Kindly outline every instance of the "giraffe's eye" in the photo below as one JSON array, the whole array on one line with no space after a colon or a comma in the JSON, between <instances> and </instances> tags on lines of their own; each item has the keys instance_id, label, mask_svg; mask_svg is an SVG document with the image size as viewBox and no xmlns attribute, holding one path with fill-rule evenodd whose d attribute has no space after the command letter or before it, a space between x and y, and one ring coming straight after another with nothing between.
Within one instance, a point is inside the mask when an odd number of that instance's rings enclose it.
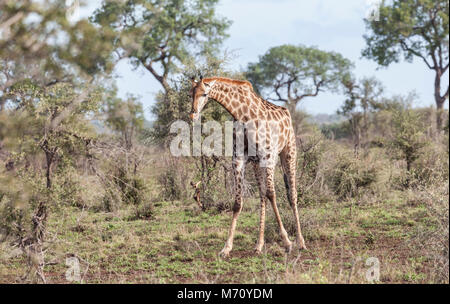
<instances>
[{"instance_id":1,"label":"giraffe's eye","mask_svg":"<svg viewBox=\"0 0 450 304\"><path fill-rule=\"evenodd\" d=\"M201 96L205 97L207 96L207 95L206 93Z\"/></svg>"}]
</instances>

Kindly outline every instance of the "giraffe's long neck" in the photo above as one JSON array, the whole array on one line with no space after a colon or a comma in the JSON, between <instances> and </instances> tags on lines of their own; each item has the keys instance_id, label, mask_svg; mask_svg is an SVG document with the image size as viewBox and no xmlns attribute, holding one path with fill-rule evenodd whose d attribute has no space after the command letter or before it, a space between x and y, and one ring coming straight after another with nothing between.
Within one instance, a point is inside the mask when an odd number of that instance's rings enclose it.
<instances>
[{"instance_id":1,"label":"giraffe's long neck","mask_svg":"<svg viewBox=\"0 0 450 304\"><path fill-rule=\"evenodd\" d=\"M224 82L217 80L209 94L210 97L218 102L238 121L246 122L256 117L258 113L259 107L255 98L256 96L249 85Z\"/></svg>"}]
</instances>

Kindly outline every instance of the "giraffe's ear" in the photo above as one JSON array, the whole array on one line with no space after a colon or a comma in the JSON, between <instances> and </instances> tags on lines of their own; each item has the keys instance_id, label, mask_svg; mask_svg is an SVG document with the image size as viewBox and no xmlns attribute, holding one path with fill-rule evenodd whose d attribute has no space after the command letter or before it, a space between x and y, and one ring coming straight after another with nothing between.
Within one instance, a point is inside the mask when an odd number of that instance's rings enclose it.
<instances>
[{"instance_id":1,"label":"giraffe's ear","mask_svg":"<svg viewBox=\"0 0 450 304\"><path fill-rule=\"evenodd\" d=\"M197 84L199 82L193 77L191 79L191 83L194 88Z\"/></svg>"}]
</instances>

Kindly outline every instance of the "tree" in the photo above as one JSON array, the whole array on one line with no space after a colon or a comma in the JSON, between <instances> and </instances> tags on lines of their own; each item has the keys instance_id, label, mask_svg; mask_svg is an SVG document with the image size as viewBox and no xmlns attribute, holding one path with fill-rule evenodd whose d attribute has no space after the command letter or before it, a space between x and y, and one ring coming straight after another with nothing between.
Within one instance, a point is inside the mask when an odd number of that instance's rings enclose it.
<instances>
[{"instance_id":1,"label":"tree","mask_svg":"<svg viewBox=\"0 0 450 304\"><path fill-rule=\"evenodd\" d=\"M449 65L449 0L394 0L391 5L387 5L385 0L381 5L379 13L379 21L365 21L369 33L364 35L367 46L362 52L363 57L375 60L380 66L388 66L392 63L400 61L402 54L406 61L411 62L415 56L423 61L427 67L435 72L434 85L434 99L438 110L436 123L439 131L442 126L442 113L444 102L449 98L449 85L442 93L442 77L448 71Z\"/></svg>"},{"instance_id":2,"label":"tree","mask_svg":"<svg viewBox=\"0 0 450 304\"><path fill-rule=\"evenodd\" d=\"M144 124L145 120L143 107L136 97L130 95L124 100L116 96L117 90L115 86L108 92L103 111L106 116L105 121L106 125L119 137L120 146L117 153L119 160L116 164L116 175L119 175L118 183L123 193L128 193L132 190L136 195L132 195L136 204L139 200L136 199L138 195L137 190L141 190L137 184L141 182L137 178L138 167L142 161L145 152L138 144L138 137L144 133ZM130 187L124 180L130 180L128 181L136 186ZM132 178L128 177L130 170L132 167Z\"/></svg>"},{"instance_id":3,"label":"tree","mask_svg":"<svg viewBox=\"0 0 450 304\"><path fill-rule=\"evenodd\" d=\"M43 271L45 265L44 254L44 243L46 239L47 220L50 208L60 202L59 198L63 197L72 190L60 186L69 178L65 173L73 167L77 156L89 153L88 149L95 137L92 126L88 123L87 114L97 111L100 98L99 91L95 92L73 106L70 115L61 115L69 105L74 105L73 100L80 97L71 83L57 83L50 86L41 87L28 80L14 84L10 89L6 97L11 106L1 114L3 122L0 126L0 142L5 142L10 152L8 156L9 172L10 179L9 184L22 184L27 194L27 201L21 201L22 197L18 196L7 187L2 187L1 196L5 195L10 203L11 214L22 214L19 205L24 209L33 209L33 214L26 218L20 217L24 221L31 221L30 229L24 226L22 221L15 221L18 227L15 235L18 247L30 258L30 270L33 268L44 283L45 277ZM0 180L5 176L0 169ZM43 157L43 163L35 162ZM43 176L39 173L44 169Z\"/></svg>"},{"instance_id":4,"label":"tree","mask_svg":"<svg viewBox=\"0 0 450 304\"><path fill-rule=\"evenodd\" d=\"M78 156L86 152L94 136L88 120L89 116L97 110L100 95L96 81L113 69L111 40L102 29L98 29L84 18L73 25L65 18L67 10L62 0L34 1L0 1L0 155L2 163L6 159L5 171L0 169L0 198L9 205L8 210L17 215L12 217L16 244L27 255L30 269L34 268L41 280L45 282L43 269L46 264L44 258L46 235L46 221L51 206L62 202L61 192L70 191L65 183L70 177L65 170L73 168ZM13 189L21 189L27 195L22 195ZM24 213L23 209L32 211Z\"/></svg>"},{"instance_id":5,"label":"tree","mask_svg":"<svg viewBox=\"0 0 450 304\"><path fill-rule=\"evenodd\" d=\"M136 136L143 130L145 120L143 106L134 96L129 96L125 101L115 96L115 90L112 95L108 97L104 111L106 115L105 121L108 127L119 134L124 146L128 150L132 149L136 140Z\"/></svg>"},{"instance_id":6,"label":"tree","mask_svg":"<svg viewBox=\"0 0 450 304\"><path fill-rule=\"evenodd\" d=\"M80 78L88 78L93 81L94 77L109 73L113 68L115 63L112 56L112 43L113 37L107 31L97 28L84 18L72 25L66 18L66 9L63 1L59 0L46 1L42 3L24 0L22 1L0 1L0 112L6 108L6 101L5 97L11 87L16 83L29 79L33 79L33 83L40 86L50 86L59 82L69 82L80 81Z\"/></svg>"},{"instance_id":7,"label":"tree","mask_svg":"<svg viewBox=\"0 0 450 304\"><path fill-rule=\"evenodd\" d=\"M227 20L216 16L215 7L219 0L199 0L195 1L173 0L130 0L126 1L104 1L102 7L95 12L91 20L100 25L106 30L115 34L115 48L119 58L130 58L135 67L141 65L147 69L163 87L165 93L169 93L170 87L168 77L187 60L197 54L214 51L226 36L225 32L231 23Z\"/></svg>"},{"instance_id":8,"label":"tree","mask_svg":"<svg viewBox=\"0 0 450 304\"><path fill-rule=\"evenodd\" d=\"M328 52L320 50L314 47L287 45L282 45L268 50L267 53L260 57L258 62L249 64L246 73L247 78L259 92L267 96L269 100L283 102L294 116L297 104L306 97L315 97L321 92L327 90L332 91L336 91L339 87L342 78L348 75L351 66L351 62L335 52Z\"/></svg>"},{"instance_id":9,"label":"tree","mask_svg":"<svg viewBox=\"0 0 450 304\"><path fill-rule=\"evenodd\" d=\"M407 171L410 172L413 163L420 155L421 149L428 144L424 131L425 127L422 123L424 120L420 113L409 108L394 112L392 123L393 127L393 137L390 143L393 149L398 151L406 163Z\"/></svg>"},{"instance_id":10,"label":"tree","mask_svg":"<svg viewBox=\"0 0 450 304\"><path fill-rule=\"evenodd\" d=\"M369 78L369 77L362 78L359 82L352 77L349 77L343 80L344 93L347 97L342 107L337 112L340 114L348 117L352 132L355 149L359 148L362 140L368 141L367 140L369 125L369 112L373 111L379 108L382 99L383 87L380 81L373 77Z\"/></svg>"}]
</instances>

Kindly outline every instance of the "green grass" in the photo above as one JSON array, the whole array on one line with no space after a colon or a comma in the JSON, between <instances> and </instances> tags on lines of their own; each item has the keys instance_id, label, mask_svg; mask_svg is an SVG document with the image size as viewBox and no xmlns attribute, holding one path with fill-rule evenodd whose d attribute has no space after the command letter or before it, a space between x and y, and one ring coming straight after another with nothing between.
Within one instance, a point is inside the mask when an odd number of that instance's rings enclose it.
<instances>
[{"instance_id":1,"label":"green grass","mask_svg":"<svg viewBox=\"0 0 450 304\"><path fill-rule=\"evenodd\" d=\"M49 221L49 232L55 239L47 253L47 261L57 261L52 265L46 266L45 271L49 282L65 283L65 258L73 254L82 259L81 270L87 283L255 283L356 283L366 283L364 275L367 269L364 261L369 257L377 257L380 261L381 282L397 283L401 282L420 283L429 282L428 261L420 253L409 248L410 240L417 228L433 229L433 223L427 220L424 209L420 204L413 206L407 204L400 199L387 200L373 204L352 205L345 202L332 202L304 207L300 206L301 222L309 251L299 253L293 252L287 256L281 247L271 208L268 208L266 244L262 255L254 255L253 248L256 243L259 218L258 201L251 199L246 201L244 209L239 218L233 250L229 259L220 259L217 255L226 240L231 217L229 213L200 212L192 201L158 202L155 206L155 214L151 220L129 220L132 208L125 208L113 213L86 211L73 207L64 207L51 215ZM26 269L25 257L20 256L12 258L1 258L0 271L2 283L15 281ZM283 218L292 240L292 214L286 204L280 204Z\"/></svg>"}]
</instances>

